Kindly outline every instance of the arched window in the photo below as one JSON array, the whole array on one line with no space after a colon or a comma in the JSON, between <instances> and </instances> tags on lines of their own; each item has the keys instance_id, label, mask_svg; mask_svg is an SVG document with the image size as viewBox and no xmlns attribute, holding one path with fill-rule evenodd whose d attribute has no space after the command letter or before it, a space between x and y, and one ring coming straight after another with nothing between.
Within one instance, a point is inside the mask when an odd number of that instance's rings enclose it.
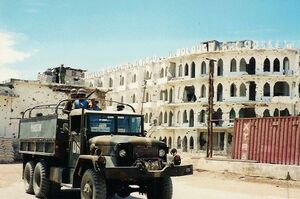
<instances>
[{"instance_id":1,"label":"arched window","mask_svg":"<svg viewBox=\"0 0 300 199\"><path fill-rule=\"evenodd\" d=\"M205 110L201 110L199 120L200 123L205 123Z\"/></svg>"},{"instance_id":2,"label":"arched window","mask_svg":"<svg viewBox=\"0 0 300 199\"><path fill-rule=\"evenodd\" d=\"M121 100L119 100L123 103L124 102L124 98L125 97L121 96Z\"/></svg>"},{"instance_id":3,"label":"arched window","mask_svg":"<svg viewBox=\"0 0 300 199\"><path fill-rule=\"evenodd\" d=\"M180 64L178 68L178 76L181 77L182 75L182 65Z\"/></svg>"},{"instance_id":4,"label":"arched window","mask_svg":"<svg viewBox=\"0 0 300 199\"><path fill-rule=\"evenodd\" d=\"M187 143L188 145L187 141L187 137L185 135L182 142L183 152L187 152Z\"/></svg>"},{"instance_id":5,"label":"arched window","mask_svg":"<svg viewBox=\"0 0 300 199\"><path fill-rule=\"evenodd\" d=\"M245 97L246 95L246 88L245 84L241 84L240 87L240 97Z\"/></svg>"},{"instance_id":6,"label":"arched window","mask_svg":"<svg viewBox=\"0 0 300 199\"><path fill-rule=\"evenodd\" d=\"M206 97L206 89L205 85L202 85L201 90L201 96L202 98Z\"/></svg>"},{"instance_id":7,"label":"arched window","mask_svg":"<svg viewBox=\"0 0 300 199\"><path fill-rule=\"evenodd\" d=\"M290 66L289 61L289 60L286 56L283 61L283 73L286 74L287 73L289 69L289 64Z\"/></svg>"},{"instance_id":8,"label":"arched window","mask_svg":"<svg viewBox=\"0 0 300 199\"><path fill-rule=\"evenodd\" d=\"M280 81L275 83L273 91L275 97L276 96L290 96L290 92L289 85L287 82Z\"/></svg>"},{"instance_id":9,"label":"arched window","mask_svg":"<svg viewBox=\"0 0 300 199\"><path fill-rule=\"evenodd\" d=\"M135 94L133 94L132 99L132 103L136 103L136 98Z\"/></svg>"},{"instance_id":10,"label":"arched window","mask_svg":"<svg viewBox=\"0 0 300 199\"><path fill-rule=\"evenodd\" d=\"M184 110L183 115L183 123L187 123L188 122L187 117L187 112L188 111Z\"/></svg>"},{"instance_id":11,"label":"arched window","mask_svg":"<svg viewBox=\"0 0 300 199\"><path fill-rule=\"evenodd\" d=\"M263 96L269 97L270 95L270 85L267 83L266 82L263 88Z\"/></svg>"},{"instance_id":12,"label":"arched window","mask_svg":"<svg viewBox=\"0 0 300 199\"><path fill-rule=\"evenodd\" d=\"M237 65L236 67L237 63L236 65L236 60L234 59L231 60L230 68L230 72L236 72L237 70Z\"/></svg>"},{"instance_id":13,"label":"arched window","mask_svg":"<svg viewBox=\"0 0 300 199\"><path fill-rule=\"evenodd\" d=\"M195 78L195 64L196 63L192 62L191 67L191 78Z\"/></svg>"},{"instance_id":14,"label":"arched window","mask_svg":"<svg viewBox=\"0 0 300 199\"><path fill-rule=\"evenodd\" d=\"M172 103L173 101L173 91L172 87L169 91L169 103Z\"/></svg>"},{"instance_id":15,"label":"arched window","mask_svg":"<svg viewBox=\"0 0 300 199\"><path fill-rule=\"evenodd\" d=\"M286 108L285 109L280 111L280 116L290 116L289 110Z\"/></svg>"},{"instance_id":16,"label":"arched window","mask_svg":"<svg viewBox=\"0 0 300 199\"><path fill-rule=\"evenodd\" d=\"M270 117L270 113L268 109L266 109L263 113L263 117Z\"/></svg>"},{"instance_id":17,"label":"arched window","mask_svg":"<svg viewBox=\"0 0 300 199\"><path fill-rule=\"evenodd\" d=\"M273 72L280 72L280 62L278 58L276 58L273 63Z\"/></svg>"},{"instance_id":18,"label":"arched window","mask_svg":"<svg viewBox=\"0 0 300 199\"><path fill-rule=\"evenodd\" d=\"M133 77L132 82L135 83L136 81L136 74L134 74Z\"/></svg>"},{"instance_id":19,"label":"arched window","mask_svg":"<svg viewBox=\"0 0 300 199\"><path fill-rule=\"evenodd\" d=\"M214 122L216 126L222 126L223 121L222 120L222 116L223 114L222 109L218 108L219 109L215 112L213 112L212 118L213 120L213 124Z\"/></svg>"},{"instance_id":20,"label":"arched window","mask_svg":"<svg viewBox=\"0 0 300 199\"><path fill-rule=\"evenodd\" d=\"M188 64L185 64L185 66L184 75L187 76L189 75L189 68Z\"/></svg>"},{"instance_id":21,"label":"arched window","mask_svg":"<svg viewBox=\"0 0 300 199\"><path fill-rule=\"evenodd\" d=\"M204 74L206 74L206 64L204 60L201 65L201 72L202 76Z\"/></svg>"},{"instance_id":22,"label":"arched window","mask_svg":"<svg viewBox=\"0 0 300 199\"><path fill-rule=\"evenodd\" d=\"M223 76L223 60L221 59L219 59L217 65L217 76Z\"/></svg>"},{"instance_id":23,"label":"arched window","mask_svg":"<svg viewBox=\"0 0 300 199\"><path fill-rule=\"evenodd\" d=\"M164 123L167 123L167 112L165 112L164 115Z\"/></svg>"},{"instance_id":24,"label":"arched window","mask_svg":"<svg viewBox=\"0 0 300 199\"><path fill-rule=\"evenodd\" d=\"M256 61L254 57L252 57L249 61L249 63L246 68L248 69L246 69L248 73L249 74L251 75L256 73Z\"/></svg>"},{"instance_id":25,"label":"arched window","mask_svg":"<svg viewBox=\"0 0 300 199\"><path fill-rule=\"evenodd\" d=\"M232 123L233 123L235 118L236 118L236 114L233 108L232 110L231 108L229 116L229 122Z\"/></svg>"},{"instance_id":26,"label":"arched window","mask_svg":"<svg viewBox=\"0 0 300 199\"><path fill-rule=\"evenodd\" d=\"M146 96L146 102L149 102L149 93L147 91Z\"/></svg>"},{"instance_id":27,"label":"arched window","mask_svg":"<svg viewBox=\"0 0 300 199\"><path fill-rule=\"evenodd\" d=\"M145 114L145 118L144 121L145 119L145 123L148 123L148 113Z\"/></svg>"},{"instance_id":28,"label":"arched window","mask_svg":"<svg viewBox=\"0 0 300 199\"><path fill-rule=\"evenodd\" d=\"M246 65L247 65L245 60L243 57L240 61L240 72L246 72Z\"/></svg>"},{"instance_id":29,"label":"arched window","mask_svg":"<svg viewBox=\"0 0 300 199\"><path fill-rule=\"evenodd\" d=\"M181 149L181 138L180 135L177 139L177 149Z\"/></svg>"},{"instance_id":30,"label":"arched window","mask_svg":"<svg viewBox=\"0 0 300 199\"><path fill-rule=\"evenodd\" d=\"M111 78L109 78L109 87L113 87L113 79Z\"/></svg>"},{"instance_id":31,"label":"arched window","mask_svg":"<svg viewBox=\"0 0 300 199\"><path fill-rule=\"evenodd\" d=\"M168 147L171 148L172 146L172 139L173 138L169 137L168 142Z\"/></svg>"},{"instance_id":32,"label":"arched window","mask_svg":"<svg viewBox=\"0 0 300 199\"><path fill-rule=\"evenodd\" d=\"M180 121L180 111L178 111L177 114L177 122L179 125Z\"/></svg>"},{"instance_id":33,"label":"arched window","mask_svg":"<svg viewBox=\"0 0 300 199\"><path fill-rule=\"evenodd\" d=\"M152 111L149 116L149 123L152 123Z\"/></svg>"},{"instance_id":34,"label":"arched window","mask_svg":"<svg viewBox=\"0 0 300 199\"><path fill-rule=\"evenodd\" d=\"M159 125L163 124L162 123L162 112L160 112L159 117Z\"/></svg>"},{"instance_id":35,"label":"arched window","mask_svg":"<svg viewBox=\"0 0 300 199\"><path fill-rule=\"evenodd\" d=\"M279 116L279 110L276 108L274 111L273 117L274 116L275 117Z\"/></svg>"},{"instance_id":36,"label":"arched window","mask_svg":"<svg viewBox=\"0 0 300 199\"><path fill-rule=\"evenodd\" d=\"M189 147L191 150L194 149L194 140L192 136L191 135L189 142Z\"/></svg>"},{"instance_id":37,"label":"arched window","mask_svg":"<svg viewBox=\"0 0 300 199\"><path fill-rule=\"evenodd\" d=\"M217 101L223 101L223 87L221 83L219 83L217 87Z\"/></svg>"},{"instance_id":38,"label":"arched window","mask_svg":"<svg viewBox=\"0 0 300 199\"><path fill-rule=\"evenodd\" d=\"M270 72L270 61L267 57L264 61L264 65L263 70L265 72Z\"/></svg>"},{"instance_id":39,"label":"arched window","mask_svg":"<svg viewBox=\"0 0 300 199\"><path fill-rule=\"evenodd\" d=\"M231 84L230 89L230 95L231 97L235 97L236 95L236 93L237 89L235 84Z\"/></svg>"},{"instance_id":40,"label":"arched window","mask_svg":"<svg viewBox=\"0 0 300 199\"><path fill-rule=\"evenodd\" d=\"M160 74L160 78L163 78L164 76L164 68L161 68Z\"/></svg>"},{"instance_id":41,"label":"arched window","mask_svg":"<svg viewBox=\"0 0 300 199\"><path fill-rule=\"evenodd\" d=\"M191 108L189 116L189 127L193 127L194 125L194 112Z\"/></svg>"},{"instance_id":42,"label":"arched window","mask_svg":"<svg viewBox=\"0 0 300 199\"><path fill-rule=\"evenodd\" d=\"M173 113L171 110L169 113L169 121L168 126L172 126L173 124Z\"/></svg>"}]
</instances>

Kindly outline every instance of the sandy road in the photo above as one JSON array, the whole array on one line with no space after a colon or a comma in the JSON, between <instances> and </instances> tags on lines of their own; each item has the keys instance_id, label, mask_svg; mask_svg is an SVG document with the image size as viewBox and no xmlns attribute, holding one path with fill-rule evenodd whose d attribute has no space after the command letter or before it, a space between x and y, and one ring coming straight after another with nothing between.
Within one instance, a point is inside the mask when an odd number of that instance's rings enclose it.
<instances>
[{"instance_id":1,"label":"sandy road","mask_svg":"<svg viewBox=\"0 0 300 199\"><path fill-rule=\"evenodd\" d=\"M275 180L246 177L225 173L224 174L208 172L196 172L193 176L189 176L176 178L173 178L174 190L174 199L198 199L202 198L211 199L229 199L234 198L243 199L264 198L268 199L287 198L291 198L300 199L300 182ZM21 164L13 164L11 165L0 165L0 199L33 199L36 197L24 193L23 184L21 177ZM63 190L61 194L54 199L79 199L79 190ZM132 194L132 196L126 199L144 199L147 197L136 194Z\"/></svg>"}]
</instances>

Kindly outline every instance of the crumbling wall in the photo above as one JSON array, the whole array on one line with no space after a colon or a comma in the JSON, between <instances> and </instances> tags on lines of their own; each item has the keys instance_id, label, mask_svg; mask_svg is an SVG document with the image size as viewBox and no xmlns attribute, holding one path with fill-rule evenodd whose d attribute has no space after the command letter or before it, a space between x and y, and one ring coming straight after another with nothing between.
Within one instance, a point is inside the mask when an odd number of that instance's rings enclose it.
<instances>
[{"instance_id":1,"label":"crumbling wall","mask_svg":"<svg viewBox=\"0 0 300 199\"><path fill-rule=\"evenodd\" d=\"M14 160L14 155L13 144L13 140L10 138L8 138L0 137L0 163L12 163Z\"/></svg>"}]
</instances>

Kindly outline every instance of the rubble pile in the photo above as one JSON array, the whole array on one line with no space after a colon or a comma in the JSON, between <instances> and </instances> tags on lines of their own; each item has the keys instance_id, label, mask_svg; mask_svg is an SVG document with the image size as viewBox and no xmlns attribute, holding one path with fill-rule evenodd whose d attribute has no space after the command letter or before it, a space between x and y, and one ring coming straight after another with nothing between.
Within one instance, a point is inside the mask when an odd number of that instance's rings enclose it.
<instances>
[{"instance_id":1,"label":"rubble pile","mask_svg":"<svg viewBox=\"0 0 300 199\"><path fill-rule=\"evenodd\" d=\"M14 160L14 155L13 144L13 140L10 138L6 138L0 137L0 163L12 163Z\"/></svg>"}]
</instances>

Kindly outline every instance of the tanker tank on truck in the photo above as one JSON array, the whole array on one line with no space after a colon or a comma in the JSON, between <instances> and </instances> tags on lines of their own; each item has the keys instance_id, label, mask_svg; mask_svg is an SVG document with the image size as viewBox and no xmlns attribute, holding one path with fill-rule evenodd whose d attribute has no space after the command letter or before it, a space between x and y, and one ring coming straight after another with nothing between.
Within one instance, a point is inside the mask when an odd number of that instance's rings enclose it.
<instances>
[{"instance_id":1,"label":"tanker tank on truck","mask_svg":"<svg viewBox=\"0 0 300 199\"><path fill-rule=\"evenodd\" d=\"M20 140L20 152L23 156L23 177L26 192L40 198L45 198L50 195L59 192L62 185L74 188L80 188L81 199L105 199L115 195L124 198L135 192L146 194L148 199L171 199L173 190L171 177L176 176L190 175L194 172L192 165L181 165L181 159L174 148L169 155L169 149L164 142L145 137L143 115L119 107L117 111L94 111L81 108L72 110L67 117L59 113L63 103L61 102L56 105L46 105L33 107L25 111L20 122L20 130L18 136ZM50 109L54 108L53 113L42 114L44 109ZM31 117L33 110L37 110L41 112Z\"/></svg>"}]
</instances>

